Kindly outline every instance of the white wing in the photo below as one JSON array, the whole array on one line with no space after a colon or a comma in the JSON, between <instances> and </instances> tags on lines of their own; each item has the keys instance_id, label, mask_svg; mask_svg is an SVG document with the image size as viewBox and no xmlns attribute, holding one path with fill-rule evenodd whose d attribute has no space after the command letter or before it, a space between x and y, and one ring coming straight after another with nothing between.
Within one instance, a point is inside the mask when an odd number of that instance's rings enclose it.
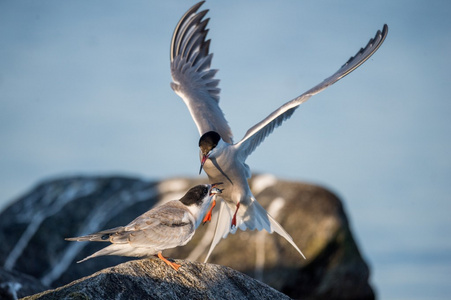
<instances>
[{"instance_id":1,"label":"white wing","mask_svg":"<svg viewBox=\"0 0 451 300\"><path fill-rule=\"evenodd\" d=\"M384 24L382 31L378 30L374 38L370 39L365 48L361 48L357 54L349 59L337 72L306 92L300 96L286 103L276 110L263 120L248 130L242 140L235 145L239 147L245 158L253 152L256 148L272 131L286 120L290 118L299 105L306 101L312 96L322 91L342 78L349 74L357 68L373 55L382 44L386 37L388 32L388 26Z\"/></svg>"},{"instance_id":2,"label":"white wing","mask_svg":"<svg viewBox=\"0 0 451 300\"><path fill-rule=\"evenodd\" d=\"M232 213L227 205L224 200L220 197L220 204L219 213L217 221L214 236L210 248L204 261L206 263L215 247L220 242L221 238L226 238L230 231L230 227L232 220Z\"/></svg>"},{"instance_id":3,"label":"white wing","mask_svg":"<svg viewBox=\"0 0 451 300\"><path fill-rule=\"evenodd\" d=\"M174 31L171 44L171 73L173 80L171 84L172 89L181 97L187 106L196 125L200 134L201 135L209 131L217 131L225 142L232 143L232 133L223 113L219 107L219 96L220 90L218 87L219 80L214 78L217 70L210 69L211 62L213 55L209 53L210 40L204 41L208 32L206 28L209 19L202 20L208 11L207 9L198 13L196 12L203 3L202 1L188 10L178 23Z\"/></svg>"}]
</instances>

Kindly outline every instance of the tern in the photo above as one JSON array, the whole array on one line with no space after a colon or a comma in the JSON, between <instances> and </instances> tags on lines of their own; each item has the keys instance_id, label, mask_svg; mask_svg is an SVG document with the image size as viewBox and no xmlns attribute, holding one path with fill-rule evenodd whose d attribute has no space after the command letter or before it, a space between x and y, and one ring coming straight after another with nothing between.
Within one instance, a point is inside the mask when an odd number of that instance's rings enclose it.
<instances>
[{"instance_id":1,"label":"tern","mask_svg":"<svg viewBox=\"0 0 451 300\"><path fill-rule=\"evenodd\" d=\"M110 245L79 261L80 263L94 257L106 255L112 255L138 257L147 257L155 255L171 267L177 271L180 265L170 261L161 255L163 250L185 245L191 240L204 215L206 214L212 200L218 194L223 190L217 188L215 184L209 185L205 184L196 186L192 188L179 200L173 200L150 210L138 217L127 225L102 231L89 235L65 239L71 241L85 241L110 242Z\"/></svg>"},{"instance_id":2,"label":"tern","mask_svg":"<svg viewBox=\"0 0 451 300\"><path fill-rule=\"evenodd\" d=\"M210 68L213 54L209 52L210 40L205 40L209 29L206 29L209 18L203 19L209 10L197 11L204 2L200 2L189 9L179 21L174 31L171 43L170 56L170 63L172 79L171 87L183 100L188 108L201 136L199 143L201 167L208 176L210 182L223 182L224 192L219 196L226 202L225 206L222 200L214 237L205 261L207 261L214 248L222 238L226 238L229 232L235 233L236 228L254 230L265 230L271 233L276 232L283 237L305 258L303 254L291 237L278 222L274 220L256 200L251 191L247 181L251 176L251 170L245 162L247 158L275 128L291 117L295 110L312 96L322 91L356 69L378 50L387 36L388 26L384 25L382 31L378 30L374 37L331 76L296 98L284 104L261 121L249 129L241 140L237 144L233 142L232 132L219 105L219 80L215 78L217 70Z\"/></svg>"}]
</instances>

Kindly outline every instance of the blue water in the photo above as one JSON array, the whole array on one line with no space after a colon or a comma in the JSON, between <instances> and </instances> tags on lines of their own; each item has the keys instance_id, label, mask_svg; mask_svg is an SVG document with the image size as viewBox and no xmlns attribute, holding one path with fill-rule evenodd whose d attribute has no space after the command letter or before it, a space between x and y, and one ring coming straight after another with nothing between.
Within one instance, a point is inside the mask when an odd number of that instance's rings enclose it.
<instances>
[{"instance_id":1,"label":"blue water","mask_svg":"<svg viewBox=\"0 0 451 300\"><path fill-rule=\"evenodd\" d=\"M451 226L451 222L446 218L450 209L441 209L438 202L433 202L425 207L421 205L400 205L396 206L396 202L389 206L379 202L350 209L351 226L364 256L371 267L371 282L379 299L448 299L451 294L451 242L449 230ZM379 212L375 207L379 206Z\"/></svg>"}]
</instances>

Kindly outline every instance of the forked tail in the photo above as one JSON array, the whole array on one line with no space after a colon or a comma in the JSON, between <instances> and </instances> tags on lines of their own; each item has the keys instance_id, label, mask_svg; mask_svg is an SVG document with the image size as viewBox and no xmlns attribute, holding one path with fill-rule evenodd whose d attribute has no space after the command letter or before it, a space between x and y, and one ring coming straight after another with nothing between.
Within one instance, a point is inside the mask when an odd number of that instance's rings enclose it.
<instances>
[{"instance_id":1,"label":"forked tail","mask_svg":"<svg viewBox=\"0 0 451 300\"><path fill-rule=\"evenodd\" d=\"M287 240L301 255L305 260L305 256L295 243L292 238L277 221L272 218L267 212L255 199L251 199L251 204L244 209L242 205L236 216L236 224L238 228L244 231L248 229L253 230L257 229L258 231L265 230L270 233L276 232ZM220 205L220 209L214 236L208 253L204 262L206 263L213 250L222 238L226 238L229 233L235 234L236 229L231 228L231 226L234 210L226 204L224 200L221 197Z\"/></svg>"}]
</instances>

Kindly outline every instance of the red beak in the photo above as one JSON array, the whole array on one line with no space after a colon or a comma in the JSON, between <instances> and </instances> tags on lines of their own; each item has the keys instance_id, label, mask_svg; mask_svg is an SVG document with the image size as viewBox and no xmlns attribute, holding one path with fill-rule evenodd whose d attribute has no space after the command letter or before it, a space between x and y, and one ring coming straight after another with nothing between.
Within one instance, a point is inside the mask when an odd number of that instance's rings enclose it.
<instances>
[{"instance_id":1,"label":"red beak","mask_svg":"<svg viewBox=\"0 0 451 300\"><path fill-rule=\"evenodd\" d=\"M203 155L201 162L200 171L199 169L199 174L201 174L203 167L204 164L208 158L208 155Z\"/></svg>"}]
</instances>

